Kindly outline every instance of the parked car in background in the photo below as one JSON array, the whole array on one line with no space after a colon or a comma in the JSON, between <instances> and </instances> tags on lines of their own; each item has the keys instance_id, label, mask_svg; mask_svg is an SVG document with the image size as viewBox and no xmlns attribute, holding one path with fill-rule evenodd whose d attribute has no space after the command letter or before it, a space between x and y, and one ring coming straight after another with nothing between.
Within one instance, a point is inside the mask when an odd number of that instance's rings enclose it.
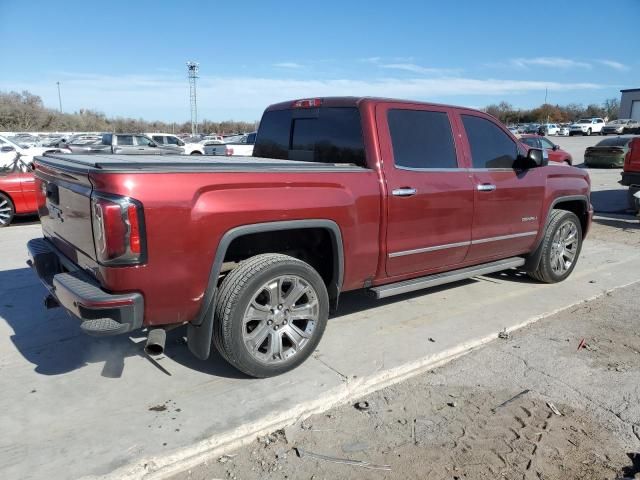
<instances>
[{"instance_id":1,"label":"parked car in background","mask_svg":"<svg viewBox=\"0 0 640 480\"><path fill-rule=\"evenodd\" d=\"M584 118L586 119L581 119L574 123L570 125L570 136L575 135L585 135L600 134L605 124L604 120L601 118Z\"/></svg>"},{"instance_id":2,"label":"parked car in background","mask_svg":"<svg viewBox=\"0 0 640 480\"><path fill-rule=\"evenodd\" d=\"M204 148L202 144L183 141L175 135L171 134L157 133L146 133L147 137L151 138L159 147L179 147L183 149L183 153L187 155L200 155L204 154Z\"/></svg>"},{"instance_id":3,"label":"parked car in background","mask_svg":"<svg viewBox=\"0 0 640 480\"><path fill-rule=\"evenodd\" d=\"M13 220L16 215L34 214L37 213L37 205L35 187L35 182L33 172L33 164L25 162L24 158L19 155L16 151L11 151L13 159L0 166L0 228L8 226Z\"/></svg>"},{"instance_id":4,"label":"parked car in background","mask_svg":"<svg viewBox=\"0 0 640 480\"><path fill-rule=\"evenodd\" d=\"M572 157L569 153L563 150L557 145L552 142L546 137L532 134L525 134L520 136L520 141L525 144L533 148L544 149L548 154L549 160L560 163L564 163L571 166L573 162Z\"/></svg>"},{"instance_id":5,"label":"parked car in background","mask_svg":"<svg viewBox=\"0 0 640 480\"><path fill-rule=\"evenodd\" d=\"M12 163L17 153L19 152L22 162L29 164L33 162L34 157L48 153L61 152L61 149L54 147L23 147L0 135L0 167L7 164Z\"/></svg>"},{"instance_id":6,"label":"parked car in background","mask_svg":"<svg viewBox=\"0 0 640 480\"><path fill-rule=\"evenodd\" d=\"M632 140L638 137L628 136L617 136L611 138L603 139L594 146L589 147L585 150L584 159L585 166L590 167L616 168L620 168L624 166L626 156L629 151L629 145Z\"/></svg>"},{"instance_id":7,"label":"parked car in background","mask_svg":"<svg viewBox=\"0 0 640 480\"><path fill-rule=\"evenodd\" d=\"M294 100L270 106L261 119L253 156L234 159L169 159L161 165L146 158L132 163L114 156L64 156L38 158L36 190L56 193L37 197L44 237L28 241L33 268L50 291L50 303L59 305L81 320L80 329L92 335L127 335L142 328L149 329L147 351L163 352L166 329L185 326L189 349L200 359L208 358L213 347L237 369L253 377L271 377L295 368L316 351L331 309L338 308L341 293L365 288L378 299L516 267L542 282L555 283L565 280L576 266L592 217L588 172L547 163L543 151L523 145L494 117L473 109L389 99L338 97Z\"/></svg>"},{"instance_id":8,"label":"parked car in background","mask_svg":"<svg viewBox=\"0 0 640 480\"><path fill-rule=\"evenodd\" d=\"M132 155L151 155L174 154L180 154L184 153L184 149L176 145L159 145L146 136L141 134L119 134L105 133L98 139L80 139L68 144L66 148L67 153L82 153L86 154L103 153L123 154Z\"/></svg>"},{"instance_id":9,"label":"parked car in background","mask_svg":"<svg viewBox=\"0 0 640 480\"><path fill-rule=\"evenodd\" d=\"M256 137L256 132L246 134L228 137L225 140L223 144L210 144L205 147L205 155L232 156L252 156Z\"/></svg>"},{"instance_id":10,"label":"parked car in background","mask_svg":"<svg viewBox=\"0 0 640 480\"><path fill-rule=\"evenodd\" d=\"M516 126L509 126L508 129L512 134L517 135L519 132L518 127Z\"/></svg>"},{"instance_id":11,"label":"parked car in background","mask_svg":"<svg viewBox=\"0 0 640 480\"><path fill-rule=\"evenodd\" d=\"M557 135L559 128L558 124L548 123L540 126L538 133L541 135Z\"/></svg>"},{"instance_id":12,"label":"parked car in background","mask_svg":"<svg viewBox=\"0 0 640 480\"><path fill-rule=\"evenodd\" d=\"M636 120L628 119L617 119L619 120L614 120L606 124L602 129L602 135L614 134L637 133L636 130L640 129L640 122Z\"/></svg>"},{"instance_id":13,"label":"parked car in background","mask_svg":"<svg viewBox=\"0 0 640 480\"><path fill-rule=\"evenodd\" d=\"M526 134L538 134L539 129L541 124L533 123L532 124L528 124L525 128L523 133Z\"/></svg>"},{"instance_id":14,"label":"parked car in background","mask_svg":"<svg viewBox=\"0 0 640 480\"><path fill-rule=\"evenodd\" d=\"M637 214L640 210L640 202L638 198L638 194L640 191L640 137L633 137L627 145L627 152L624 163L621 181L620 182L621 185L628 186L628 199L629 207Z\"/></svg>"},{"instance_id":15,"label":"parked car in background","mask_svg":"<svg viewBox=\"0 0 640 480\"><path fill-rule=\"evenodd\" d=\"M568 136L570 135L570 131L568 126L560 126L558 129L557 135L560 136Z\"/></svg>"}]
</instances>

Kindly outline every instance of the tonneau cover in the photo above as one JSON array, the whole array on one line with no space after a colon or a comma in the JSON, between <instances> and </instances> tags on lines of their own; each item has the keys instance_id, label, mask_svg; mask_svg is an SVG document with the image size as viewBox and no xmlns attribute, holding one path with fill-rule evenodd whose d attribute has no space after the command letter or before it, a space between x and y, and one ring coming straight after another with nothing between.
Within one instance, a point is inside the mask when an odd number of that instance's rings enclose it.
<instances>
[{"instance_id":1,"label":"tonneau cover","mask_svg":"<svg viewBox=\"0 0 640 480\"><path fill-rule=\"evenodd\" d=\"M98 154L63 154L50 153L35 158L37 162L54 164L65 169L80 171L112 171L116 172L127 171L158 171L162 172L181 171L246 171L259 170L263 171L276 170L318 170L323 171L330 170L335 171L356 170L360 171L364 168L349 164L333 164L238 156L232 157L170 155L136 155Z\"/></svg>"}]
</instances>

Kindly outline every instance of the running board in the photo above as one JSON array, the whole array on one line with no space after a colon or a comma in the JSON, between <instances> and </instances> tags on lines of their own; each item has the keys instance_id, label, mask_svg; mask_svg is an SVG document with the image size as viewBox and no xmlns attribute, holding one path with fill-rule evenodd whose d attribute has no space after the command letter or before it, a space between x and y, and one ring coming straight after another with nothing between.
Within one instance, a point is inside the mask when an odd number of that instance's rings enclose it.
<instances>
[{"instance_id":1,"label":"running board","mask_svg":"<svg viewBox=\"0 0 640 480\"><path fill-rule=\"evenodd\" d=\"M525 259L520 257L513 257L493 262L427 276L371 288L370 291L379 299L427 288L437 286L462 280L472 277L500 271L521 266L525 264Z\"/></svg>"}]
</instances>

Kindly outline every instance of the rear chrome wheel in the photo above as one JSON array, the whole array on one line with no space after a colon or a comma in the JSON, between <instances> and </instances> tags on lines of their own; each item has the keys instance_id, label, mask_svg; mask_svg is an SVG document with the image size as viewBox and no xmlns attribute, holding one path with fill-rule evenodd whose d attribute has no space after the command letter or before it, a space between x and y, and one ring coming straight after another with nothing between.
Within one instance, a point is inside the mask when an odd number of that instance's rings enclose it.
<instances>
[{"instance_id":1,"label":"rear chrome wheel","mask_svg":"<svg viewBox=\"0 0 640 480\"><path fill-rule=\"evenodd\" d=\"M269 364L276 364L293 357L301 352L312 336L318 321L320 311L317 293L311 285L301 277L284 275L273 278L258 288L244 314L242 335L245 346L252 357L261 362Z\"/></svg>"},{"instance_id":2,"label":"rear chrome wheel","mask_svg":"<svg viewBox=\"0 0 640 480\"><path fill-rule=\"evenodd\" d=\"M15 208L13 203L11 199L6 195L0 192L0 228L5 227L9 225L13 219L15 214Z\"/></svg>"},{"instance_id":3,"label":"rear chrome wheel","mask_svg":"<svg viewBox=\"0 0 640 480\"><path fill-rule=\"evenodd\" d=\"M244 261L227 275L220 287L215 309L213 338L214 346L228 362L246 374L256 377L269 377L289 371L304 362L317 346L324 331L329 313L329 302L325 283L316 270L306 263L292 257L280 254L261 254Z\"/></svg>"}]
</instances>

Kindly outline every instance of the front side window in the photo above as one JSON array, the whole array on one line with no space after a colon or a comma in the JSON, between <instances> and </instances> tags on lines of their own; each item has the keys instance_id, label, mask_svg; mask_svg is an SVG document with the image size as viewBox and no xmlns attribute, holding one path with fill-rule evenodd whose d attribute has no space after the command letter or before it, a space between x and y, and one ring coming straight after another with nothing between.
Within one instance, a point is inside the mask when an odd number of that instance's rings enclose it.
<instances>
[{"instance_id":1,"label":"front side window","mask_svg":"<svg viewBox=\"0 0 640 480\"><path fill-rule=\"evenodd\" d=\"M518 153L517 145L505 132L492 122L484 118L472 115L462 115L462 119L471 151L472 157L472 163L474 168L486 168L490 169L501 168L513 168L514 163L517 159Z\"/></svg>"},{"instance_id":2,"label":"front side window","mask_svg":"<svg viewBox=\"0 0 640 480\"><path fill-rule=\"evenodd\" d=\"M167 144L172 145L180 145L181 142L180 141L177 137L171 136L166 136L165 139Z\"/></svg>"},{"instance_id":3,"label":"front side window","mask_svg":"<svg viewBox=\"0 0 640 480\"><path fill-rule=\"evenodd\" d=\"M549 149L553 149L554 145L550 141L545 138L541 138L540 141L542 148Z\"/></svg>"},{"instance_id":4,"label":"front side window","mask_svg":"<svg viewBox=\"0 0 640 480\"><path fill-rule=\"evenodd\" d=\"M151 140L146 137L142 136L136 136L137 145L140 146L148 146L151 144Z\"/></svg>"},{"instance_id":5,"label":"front side window","mask_svg":"<svg viewBox=\"0 0 640 480\"><path fill-rule=\"evenodd\" d=\"M111 145L112 143L112 134L104 134L102 137L102 144L105 145Z\"/></svg>"},{"instance_id":6,"label":"front side window","mask_svg":"<svg viewBox=\"0 0 640 480\"><path fill-rule=\"evenodd\" d=\"M153 141L159 144L163 144L164 142L164 138L165 137L156 135L157 136L152 136Z\"/></svg>"},{"instance_id":7,"label":"front side window","mask_svg":"<svg viewBox=\"0 0 640 480\"><path fill-rule=\"evenodd\" d=\"M388 121L393 149L394 160L397 167L425 169L444 169L457 168L457 160L450 123L447 113L441 112L414 110L392 109L388 113Z\"/></svg>"}]
</instances>

